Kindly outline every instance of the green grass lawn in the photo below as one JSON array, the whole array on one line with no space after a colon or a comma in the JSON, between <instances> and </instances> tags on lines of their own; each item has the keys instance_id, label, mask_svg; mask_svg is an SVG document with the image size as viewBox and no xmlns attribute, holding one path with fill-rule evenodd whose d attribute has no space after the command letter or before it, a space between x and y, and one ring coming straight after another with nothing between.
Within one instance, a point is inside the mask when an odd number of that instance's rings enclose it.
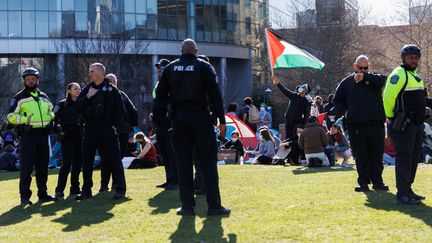
<instances>
[{"instance_id":1,"label":"green grass lawn","mask_svg":"<svg viewBox=\"0 0 432 243\"><path fill-rule=\"evenodd\" d=\"M18 205L19 201L18 188L18 173L0 173L1 200L0 207L0 241L8 242L25 241L49 242L104 241L116 242L122 241L157 242L177 241L184 242L261 242L277 241L376 242L432 242L432 166L420 165L414 187L415 191L428 197L422 206L403 206L395 204L395 184L393 167L386 167L384 171L385 182L392 188L390 192L355 193L352 188L356 183L356 173L354 169L332 168L311 169L296 167L251 166L228 165L219 167L221 192L223 204L232 209L231 217L206 217L206 197L198 196L197 201L197 217L180 217L175 214L175 208L179 207L178 191L165 191L155 188L156 184L163 182L164 172L162 167L149 170L126 170L129 200L121 202L112 201L112 192L97 194L91 199L78 203L71 197L55 203L38 204L22 209ZM53 173L49 176L48 185L49 191L53 193L58 175ZM94 194L99 187L100 172L96 170ZM34 179L31 187L34 193L32 200L36 201L36 188Z\"/></svg>"}]
</instances>

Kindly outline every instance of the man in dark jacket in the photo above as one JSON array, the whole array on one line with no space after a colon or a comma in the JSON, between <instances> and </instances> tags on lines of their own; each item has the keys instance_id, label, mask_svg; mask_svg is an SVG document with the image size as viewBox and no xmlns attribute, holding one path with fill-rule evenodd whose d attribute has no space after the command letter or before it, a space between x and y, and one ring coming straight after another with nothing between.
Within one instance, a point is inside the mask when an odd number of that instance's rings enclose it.
<instances>
[{"instance_id":1,"label":"man in dark jacket","mask_svg":"<svg viewBox=\"0 0 432 243\"><path fill-rule=\"evenodd\" d=\"M369 72L369 59L364 55L360 55L356 60L354 64L355 72L351 74L339 83L335 94L334 101L335 107L333 110L338 115L345 115L352 150L356 159L356 166L358 174L358 185L354 191L369 191L368 185L372 182L374 190L388 190L388 186L384 184L382 177L383 165L382 161L383 157L384 143L384 123L385 117L382 99L382 90L386 81L386 76Z\"/></svg>"},{"instance_id":2,"label":"man in dark jacket","mask_svg":"<svg viewBox=\"0 0 432 243\"><path fill-rule=\"evenodd\" d=\"M285 115L286 122L285 125L286 138L291 138L294 134L294 128L300 124L305 125L310 115L311 105L311 100L309 100L307 95L310 91L309 85L305 84L298 87L297 92L293 92L284 86L280 83L279 79L274 76L273 79L273 83L280 89L282 93L290 99L290 102L287 108Z\"/></svg>"},{"instance_id":3,"label":"man in dark jacket","mask_svg":"<svg viewBox=\"0 0 432 243\"><path fill-rule=\"evenodd\" d=\"M215 118L219 119L220 136L225 137L226 130L223 103L218 84L216 73L212 65L195 57L198 49L193 39L185 39L181 46L182 56L168 65L163 72L159 83L156 89L156 101L153 105L153 116L157 119L163 119L167 114L167 104L171 103L173 111L173 143L177 158L178 175L180 196L182 207L177 210L177 215L195 215L195 200L193 190L193 151L196 150L204 175L204 179L207 190L208 215L222 215L229 214L230 210L222 206L218 184L216 135L214 130Z\"/></svg>"}]
</instances>

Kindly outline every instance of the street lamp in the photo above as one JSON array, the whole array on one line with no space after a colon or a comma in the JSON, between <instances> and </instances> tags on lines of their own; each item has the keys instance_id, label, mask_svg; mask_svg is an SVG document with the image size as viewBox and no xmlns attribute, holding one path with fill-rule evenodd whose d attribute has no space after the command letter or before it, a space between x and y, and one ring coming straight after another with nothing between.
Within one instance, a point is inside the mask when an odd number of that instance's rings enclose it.
<instances>
[{"instance_id":1,"label":"street lamp","mask_svg":"<svg viewBox=\"0 0 432 243\"><path fill-rule=\"evenodd\" d=\"M266 96L273 91L269 88L267 88L264 92L264 97L263 95L264 99L263 97L263 102L266 106L267 108L266 100Z\"/></svg>"}]
</instances>

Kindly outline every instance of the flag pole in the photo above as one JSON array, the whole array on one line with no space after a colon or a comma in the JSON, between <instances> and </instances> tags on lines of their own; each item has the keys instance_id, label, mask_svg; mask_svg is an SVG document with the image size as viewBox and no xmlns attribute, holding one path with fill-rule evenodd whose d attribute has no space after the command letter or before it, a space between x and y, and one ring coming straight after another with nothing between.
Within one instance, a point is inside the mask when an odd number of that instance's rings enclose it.
<instances>
[{"instance_id":1,"label":"flag pole","mask_svg":"<svg viewBox=\"0 0 432 243\"><path fill-rule=\"evenodd\" d=\"M272 83L275 84L274 79L276 78L274 74L273 66L272 65L272 60L271 62L272 58L271 55L272 55L270 47L267 33L269 32L269 28L265 28L265 33L266 41L268 52L270 66L272 79Z\"/></svg>"}]
</instances>

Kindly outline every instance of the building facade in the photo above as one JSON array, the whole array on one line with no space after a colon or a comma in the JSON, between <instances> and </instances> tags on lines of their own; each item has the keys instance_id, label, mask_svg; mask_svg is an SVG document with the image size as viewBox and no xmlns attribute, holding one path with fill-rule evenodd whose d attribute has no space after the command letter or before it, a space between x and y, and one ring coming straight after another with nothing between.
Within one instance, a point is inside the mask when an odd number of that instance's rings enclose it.
<instances>
[{"instance_id":1,"label":"building facade","mask_svg":"<svg viewBox=\"0 0 432 243\"><path fill-rule=\"evenodd\" d=\"M129 94L137 106L147 111L151 103L151 93L157 78L154 64L161 58L176 59L180 54L180 42L186 38L193 38L198 42L199 54L207 55L218 72L222 92L226 103L239 100L252 92L252 67L253 46L256 41L258 28L254 28L257 19L268 19L268 0L0 0L0 74L3 78L1 82L0 105L4 110L13 94L21 88L20 72L27 67L33 66L41 70L41 86L54 101L64 98L64 86L70 82L78 82L84 84L88 81L86 75L89 63L99 61L105 64L109 72L115 73L119 78L119 86Z\"/></svg>"}]
</instances>

